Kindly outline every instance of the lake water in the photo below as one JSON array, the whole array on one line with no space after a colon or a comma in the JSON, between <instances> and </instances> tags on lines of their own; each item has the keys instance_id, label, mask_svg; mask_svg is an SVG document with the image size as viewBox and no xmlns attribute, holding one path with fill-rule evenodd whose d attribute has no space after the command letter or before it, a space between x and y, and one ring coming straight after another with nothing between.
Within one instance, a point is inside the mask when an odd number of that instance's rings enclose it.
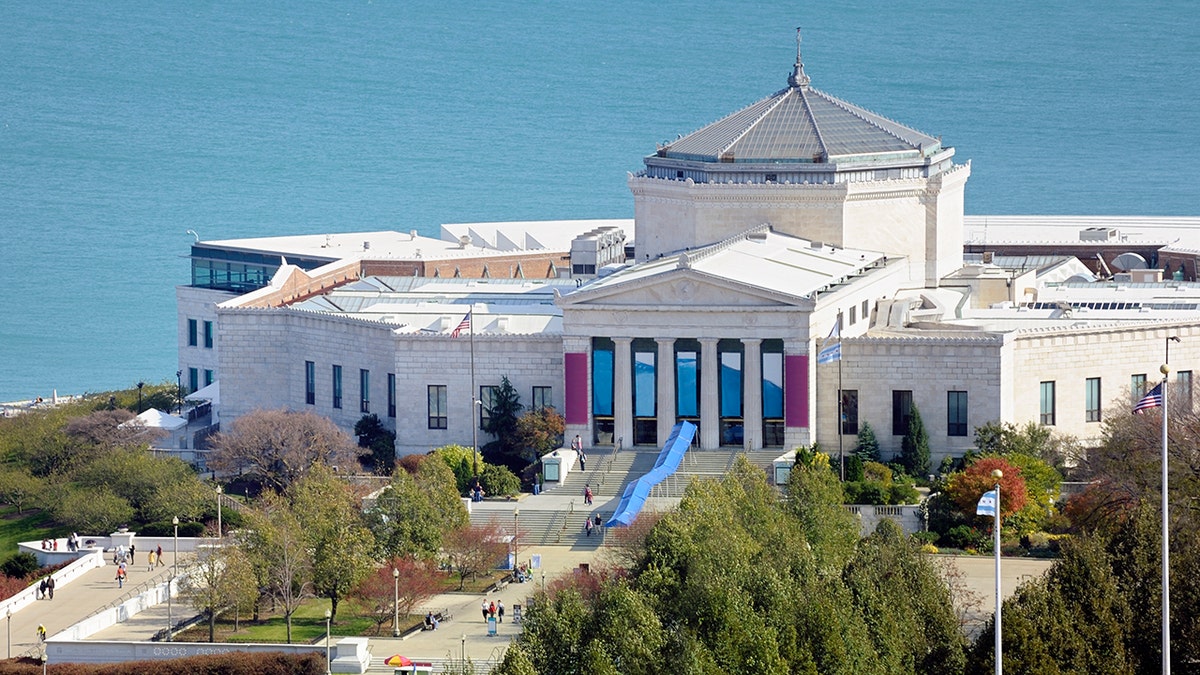
<instances>
[{"instance_id":1,"label":"lake water","mask_svg":"<svg viewBox=\"0 0 1200 675\"><path fill-rule=\"evenodd\" d=\"M659 142L689 132L785 86L794 56L793 28L804 25L806 69L816 87L936 136L974 163L965 204L970 214L1196 214L1200 165L1200 32L1188 3L880 3L604 2L406 2L274 3L2 3L0 12L0 401L126 387L136 382L173 380L176 357L174 286L188 279L189 228L205 239L379 229L416 230L435 236L439 223L497 220L632 217L633 207L624 179Z\"/></svg>"}]
</instances>

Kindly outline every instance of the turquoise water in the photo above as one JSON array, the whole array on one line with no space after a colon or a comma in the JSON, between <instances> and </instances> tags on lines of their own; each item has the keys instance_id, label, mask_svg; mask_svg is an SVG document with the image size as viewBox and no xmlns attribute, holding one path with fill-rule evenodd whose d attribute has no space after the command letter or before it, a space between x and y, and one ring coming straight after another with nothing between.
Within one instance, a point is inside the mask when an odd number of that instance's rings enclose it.
<instances>
[{"instance_id":1,"label":"turquoise water","mask_svg":"<svg viewBox=\"0 0 1200 675\"><path fill-rule=\"evenodd\" d=\"M460 3L406 1L318 3L2 3L0 16L0 400L128 386L140 379L173 380L175 361L174 285L187 281L188 228L206 239L386 228L435 234L440 222L633 216L625 178L656 143L699 127L783 87L794 56L793 28L805 26L804 56L814 86L937 136L974 163L965 206L969 213L1198 214L1200 35L1188 3L1148 2L1081 8L1072 3L753 3L728 2Z\"/></svg>"}]
</instances>

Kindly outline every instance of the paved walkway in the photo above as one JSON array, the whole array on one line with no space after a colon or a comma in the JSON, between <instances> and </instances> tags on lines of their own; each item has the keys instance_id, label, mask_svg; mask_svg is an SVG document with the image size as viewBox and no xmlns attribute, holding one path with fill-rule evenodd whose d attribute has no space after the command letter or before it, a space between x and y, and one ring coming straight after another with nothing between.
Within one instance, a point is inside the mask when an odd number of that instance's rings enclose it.
<instances>
[{"instance_id":1,"label":"paved walkway","mask_svg":"<svg viewBox=\"0 0 1200 675\"><path fill-rule=\"evenodd\" d=\"M29 650L40 650L37 634L38 625L44 625L49 637L92 615L99 609L132 597L146 588L169 578L174 555L167 550L163 555L165 564L152 571L147 571L145 554L136 555L138 564L127 567L127 578L123 588L119 588L115 579L115 568L109 558L104 567L91 570L70 583L57 587L54 600L42 599L12 614L9 624L8 643L13 657L18 656ZM181 553L180 560L184 561L187 556Z\"/></svg>"}]
</instances>

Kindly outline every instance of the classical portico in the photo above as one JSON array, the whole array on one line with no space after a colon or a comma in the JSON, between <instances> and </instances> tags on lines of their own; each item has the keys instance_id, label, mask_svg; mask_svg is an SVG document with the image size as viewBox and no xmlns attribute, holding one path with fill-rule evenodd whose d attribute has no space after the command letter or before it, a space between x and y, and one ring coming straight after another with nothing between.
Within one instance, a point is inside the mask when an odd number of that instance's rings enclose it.
<instances>
[{"instance_id":1,"label":"classical portico","mask_svg":"<svg viewBox=\"0 0 1200 675\"><path fill-rule=\"evenodd\" d=\"M578 433L594 445L659 446L679 420L698 424L700 449L793 447L811 442L815 338L827 336L840 309L891 287L904 275L904 261L865 251L839 249L783 235L761 226L716 244L667 258L632 265L556 299L563 312L565 399L568 437Z\"/></svg>"}]
</instances>

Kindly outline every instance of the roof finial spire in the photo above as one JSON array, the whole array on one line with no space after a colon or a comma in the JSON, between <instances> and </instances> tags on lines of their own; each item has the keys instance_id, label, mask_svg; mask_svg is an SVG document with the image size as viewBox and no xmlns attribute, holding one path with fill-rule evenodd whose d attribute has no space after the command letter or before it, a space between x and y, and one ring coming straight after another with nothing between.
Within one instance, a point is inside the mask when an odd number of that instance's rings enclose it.
<instances>
[{"instance_id":1,"label":"roof finial spire","mask_svg":"<svg viewBox=\"0 0 1200 675\"><path fill-rule=\"evenodd\" d=\"M801 32L801 27L796 27L796 60L793 72L788 79L789 86L794 87L807 87L810 83L810 78L804 73L801 51L801 43L802 39Z\"/></svg>"}]
</instances>

